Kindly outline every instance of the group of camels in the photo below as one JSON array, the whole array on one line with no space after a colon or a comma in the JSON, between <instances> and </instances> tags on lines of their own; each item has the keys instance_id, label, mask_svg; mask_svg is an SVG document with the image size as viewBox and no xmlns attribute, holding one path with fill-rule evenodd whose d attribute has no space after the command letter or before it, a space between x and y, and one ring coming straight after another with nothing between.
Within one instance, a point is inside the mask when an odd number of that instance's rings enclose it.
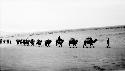
<instances>
[{"instance_id":1,"label":"group of camels","mask_svg":"<svg viewBox=\"0 0 125 71\"><path fill-rule=\"evenodd\" d=\"M11 44L11 40L7 39L0 39L0 44L6 44L4 43L8 44Z\"/></svg>"},{"instance_id":2,"label":"group of camels","mask_svg":"<svg viewBox=\"0 0 125 71\"><path fill-rule=\"evenodd\" d=\"M37 45L42 45L42 43L43 41L38 39L35 44L35 40L33 39L18 39L16 40L17 44L17 45L22 44L28 46L29 46L30 43L32 47L33 46L36 44ZM93 44L99 40L95 39L94 40L90 37L86 37L88 38L85 38L83 46L83 48L87 47L85 48L89 48L93 47L94 48ZM69 43L70 48L74 48L74 47L78 48L77 47L78 40L74 38L70 38ZM56 46L62 47L62 45L64 41L60 36L56 39ZM52 41L53 40L48 39L46 40L45 41L45 46L50 47L50 45ZM86 45L88 44L91 46ZM72 44L72 47L71 46Z\"/></svg>"},{"instance_id":3,"label":"group of camels","mask_svg":"<svg viewBox=\"0 0 125 71\"><path fill-rule=\"evenodd\" d=\"M32 46L36 45L41 46L43 41L39 39L38 40L32 39L16 39L16 41L17 45L22 44L20 45L28 46ZM88 37L86 38L85 39L83 44L83 48L94 48L94 45L92 45L98 41L98 39L92 39L92 37ZM78 40L74 38L70 38L69 40L69 44L70 48L77 48L77 46ZM63 39L59 36L56 40L56 46L62 47L62 45L64 41L64 39ZM7 39L0 39L0 44L6 44L4 43L8 44L12 44L11 40ZM46 43L44 43L46 47L50 47L50 45L52 42L52 40L48 39L44 41ZM111 48L109 45L109 37L107 40L107 47L105 48Z\"/></svg>"}]
</instances>

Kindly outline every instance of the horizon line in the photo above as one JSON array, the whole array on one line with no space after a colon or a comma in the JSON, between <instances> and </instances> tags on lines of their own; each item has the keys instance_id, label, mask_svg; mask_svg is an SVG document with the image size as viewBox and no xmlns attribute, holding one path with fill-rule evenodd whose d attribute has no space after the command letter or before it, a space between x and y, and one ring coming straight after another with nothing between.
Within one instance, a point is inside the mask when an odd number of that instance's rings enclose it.
<instances>
[{"instance_id":1,"label":"horizon line","mask_svg":"<svg viewBox=\"0 0 125 71\"><path fill-rule=\"evenodd\" d=\"M0 36L6 36L19 35L27 34L31 35L36 34L48 34L57 33L62 32L60 33L66 32L79 31L93 30L105 29L109 29L120 28L125 28L125 25L112 25L114 26L110 26L96 27L92 27L82 28L68 29L54 30L44 31L40 31L26 32L8 32L0 31ZM1 32L2 32L2 33L1 34ZM3 33L4 33L4 34L3 35Z\"/></svg>"}]
</instances>

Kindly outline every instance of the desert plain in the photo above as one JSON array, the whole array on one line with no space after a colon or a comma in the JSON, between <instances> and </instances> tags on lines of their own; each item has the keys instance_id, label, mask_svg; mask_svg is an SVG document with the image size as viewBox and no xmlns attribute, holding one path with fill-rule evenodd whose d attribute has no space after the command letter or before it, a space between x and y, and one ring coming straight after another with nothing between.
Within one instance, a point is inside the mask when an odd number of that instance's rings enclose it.
<instances>
[{"instance_id":1,"label":"desert plain","mask_svg":"<svg viewBox=\"0 0 125 71\"><path fill-rule=\"evenodd\" d=\"M125 26L123 25L121 26L114 26L97 28L83 29L73 29L69 30L55 31L39 33L40 32L29 34L19 34L11 36L12 35L6 36L4 36L0 37L0 39L10 39L12 42L12 44L0 44L0 67L1 71L125 71ZM33 46L29 46L17 45L16 43L16 39L28 39L26 38L31 39L35 39L35 40L39 39L43 40L42 44L39 48L37 45ZM98 41L94 43L93 44L95 48L83 48L84 40L88 37L92 37L92 39L98 39ZM69 43L70 38L74 38L78 40L77 47L78 48L69 48L68 41ZM56 46L56 40L58 37L59 35L63 40L64 38L64 42L61 47ZM47 39L51 39L52 40L52 44L51 42L50 47L46 47L43 42ZM107 46L107 38L109 38L109 46L112 48L106 48Z\"/></svg>"}]
</instances>

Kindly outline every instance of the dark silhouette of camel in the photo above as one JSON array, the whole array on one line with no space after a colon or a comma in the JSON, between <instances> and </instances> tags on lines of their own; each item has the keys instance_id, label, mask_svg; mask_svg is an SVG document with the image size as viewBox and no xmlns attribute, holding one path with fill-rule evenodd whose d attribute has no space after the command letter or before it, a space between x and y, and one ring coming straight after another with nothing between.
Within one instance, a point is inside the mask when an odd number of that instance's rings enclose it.
<instances>
[{"instance_id":1,"label":"dark silhouette of camel","mask_svg":"<svg viewBox=\"0 0 125 71\"><path fill-rule=\"evenodd\" d=\"M37 45L41 45L42 42L43 41L38 39L36 43Z\"/></svg>"},{"instance_id":2,"label":"dark silhouette of camel","mask_svg":"<svg viewBox=\"0 0 125 71\"><path fill-rule=\"evenodd\" d=\"M11 40L7 39L0 39L0 44L4 43L9 44L11 44Z\"/></svg>"},{"instance_id":3,"label":"dark silhouette of camel","mask_svg":"<svg viewBox=\"0 0 125 71\"><path fill-rule=\"evenodd\" d=\"M33 39L24 39L23 42L24 46L29 46L31 43L31 46L34 46L35 40Z\"/></svg>"},{"instance_id":4,"label":"dark silhouette of camel","mask_svg":"<svg viewBox=\"0 0 125 71\"><path fill-rule=\"evenodd\" d=\"M87 48L86 44L88 44L90 45L90 49L92 45L94 49L93 43L94 43L99 40L95 39L94 41L91 37L89 37L85 39L84 42L83 49L85 45L86 47L87 49L88 47Z\"/></svg>"},{"instance_id":5,"label":"dark silhouette of camel","mask_svg":"<svg viewBox=\"0 0 125 71\"><path fill-rule=\"evenodd\" d=\"M63 44L64 40L60 38L60 35L56 41L56 47L58 44L60 48L61 45L62 48L62 42Z\"/></svg>"},{"instance_id":6,"label":"dark silhouette of camel","mask_svg":"<svg viewBox=\"0 0 125 71\"><path fill-rule=\"evenodd\" d=\"M79 40L74 39L76 38L71 38L69 41L69 47L71 43L73 46L77 46L76 45L78 41Z\"/></svg>"},{"instance_id":7,"label":"dark silhouette of camel","mask_svg":"<svg viewBox=\"0 0 125 71\"><path fill-rule=\"evenodd\" d=\"M21 40L17 39L16 40L17 45L20 44Z\"/></svg>"},{"instance_id":8,"label":"dark silhouette of camel","mask_svg":"<svg viewBox=\"0 0 125 71\"><path fill-rule=\"evenodd\" d=\"M32 47L33 45L34 47L35 40L33 39L16 39L17 45L22 44L25 46L29 46L30 43Z\"/></svg>"},{"instance_id":9,"label":"dark silhouette of camel","mask_svg":"<svg viewBox=\"0 0 125 71\"><path fill-rule=\"evenodd\" d=\"M34 46L35 40L33 39L30 40L31 46Z\"/></svg>"},{"instance_id":10,"label":"dark silhouette of camel","mask_svg":"<svg viewBox=\"0 0 125 71\"><path fill-rule=\"evenodd\" d=\"M6 40L3 40L3 43L6 43Z\"/></svg>"},{"instance_id":11,"label":"dark silhouette of camel","mask_svg":"<svg viewBox=\"0 0 125 71\"><path fill-rule=\"evenodd\" d=\"M45 40L45 46L50 47L50 43L53 41L49 39L47 40Z\"/></svg>"},{"instance_id":12,"label":"dark silhouette of camel","mask_svg":"<svg viewBox=\"0 0 125 71\"><path fill-rule=\"evenodd\" d=\"M7 44L11 44L11 40L7 39L6 42L7 40Z\"/></svg>"},{"instance_id":13,"label":"dark silhouette of camel","mask_svg":"<svg viewBox=\"0 0 125 71\"><path fill-rule=\"evenodd\" d=\"M23 44L23 39L16 39L17 45L22 44Z\"/></svg>"},{"instance_id":14,"label":"dark silhouette of camel","mask_svg":"<svg viewBox=\"0 0 125 71\"><path fill-rule=\"evenodd\" d=\"M28 39L27 39L23 40L24 47L25 46L29 46L30 40Z\"/></svg>"},{"instance_id":15,"label":"dark silhouette of camel","mask_svg":"<svg viewBox=\"0 0 125 71\"><path fill-rule=\"evenodd\" d=\"M0 44L2 44L2 39L0 39Z\"/></svg>"}]
</instances>

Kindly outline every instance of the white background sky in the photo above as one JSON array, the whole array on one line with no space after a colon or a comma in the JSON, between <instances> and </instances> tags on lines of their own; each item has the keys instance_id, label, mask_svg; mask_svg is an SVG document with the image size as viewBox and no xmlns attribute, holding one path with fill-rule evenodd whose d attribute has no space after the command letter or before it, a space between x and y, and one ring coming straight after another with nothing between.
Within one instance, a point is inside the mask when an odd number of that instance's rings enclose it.
<instances>
[{"instance_id":1,"label":"white background sky","mask_svg":"<svg viewBox=\"0 0 125 71\"><path fill-rule=\"evenodd\" d=\"M9 32L27 32L44 31L70 29L84 28L93 27L111 26L116 25L125 25L125 0L0 0L0 31Z\"/></svg>"}]
</instances>

